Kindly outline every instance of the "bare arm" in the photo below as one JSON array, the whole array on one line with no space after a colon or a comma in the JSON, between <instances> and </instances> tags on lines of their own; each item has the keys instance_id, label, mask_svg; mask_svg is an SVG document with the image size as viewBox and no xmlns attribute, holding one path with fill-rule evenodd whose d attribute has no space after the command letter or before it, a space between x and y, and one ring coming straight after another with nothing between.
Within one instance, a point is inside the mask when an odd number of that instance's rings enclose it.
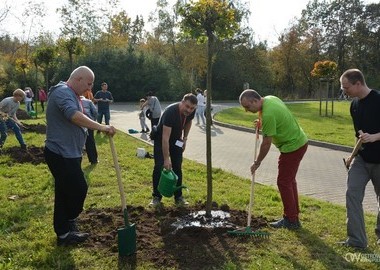
<instances>
[{"instance_id":1,"label":"bare arm","mask_svg":"<svg viewBox=\"0 0 380 270\"><path fill-rule=\"evenodd\" d=\"M190 122L187 122L184 128L183 133L183 151L185 151L186 147L187 138L190 131L192 125L192 121L188 121Z\"/></svg>"},{"instance_id":2,"label":"bare arm","mask_svg":"<svg viewBox=\"0 0 380 270\"><path fill-rule=\"evenodd\" d=\"M363 132L360 134L360 138L363 144L364 143L379 141L380 139L380 133L371 134L367 133L363 133Z\"/></svg>"},{"instance_id":3,"label":"bare arm","mask_svg":"<svg viewBox=\"0 0 380 270\"><path fill-rule=\"evenodd\" d=\"M169 146L169 139L171 134L172 128L167 126L163 125L162 140L162 148L164 160L164 168L168 170L170 170L172 169L172 165L170 157Z\"/></svg>"},{"instance_id":4,"label":"bare arm","mask_svg":"<svg viewBox=\"0 0 380 270\"><path fill-rule=\"evenodd\" d=\"M116 133L116 129L112 126L99 124L98 122L92 120L84 114L78 111L72 116L71 121L75 124L79 126L89 128L87 129L98 130L107 133L107 134L112 136Z\"/></svg>"},{"instance_id":5,"label":"bare arm","mask_svg":"<svg viewBox=\"0 0 380 270\"><path fill-rule=\"evenodd\" d=\"M252 164L250 169L252 174L257 170L261 163L268 153L271 146L272 141L272 137L263 137L263 141L260 146L260 150L258 155L256 159L253 164Z\"/></svg>"}]
</instances>

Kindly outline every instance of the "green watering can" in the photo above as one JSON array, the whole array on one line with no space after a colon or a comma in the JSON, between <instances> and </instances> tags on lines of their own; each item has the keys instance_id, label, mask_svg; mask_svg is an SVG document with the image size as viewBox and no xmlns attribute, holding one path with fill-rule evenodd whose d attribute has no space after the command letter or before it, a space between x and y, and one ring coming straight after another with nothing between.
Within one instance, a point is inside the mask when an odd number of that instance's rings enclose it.
<instances>
[{"instance_id":1,"label":"green watering can","mask_svg":"<svg viewBox=\"0 0 380 270\"><path fill-rule=\"evenodd\" d=\"M173 170L169 170L163 169L159 180L158 190L161 194L162 195L166 197L172 197L176 191L177 191L182 188L187 188L185 185L177 186L178 177L174 172Z\"/></svg>"}]
</instances>

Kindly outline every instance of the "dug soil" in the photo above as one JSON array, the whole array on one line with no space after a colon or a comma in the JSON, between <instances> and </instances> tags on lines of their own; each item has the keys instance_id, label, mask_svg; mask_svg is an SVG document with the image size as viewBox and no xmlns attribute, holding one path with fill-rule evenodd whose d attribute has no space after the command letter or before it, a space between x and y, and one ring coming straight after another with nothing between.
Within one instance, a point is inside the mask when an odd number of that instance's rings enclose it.
<instances>
[{"instance_id":1,"label":"dug soil","mask_svg":"<svg viewBox=\"0 0 380 270\"><path fill-rule=\"evenodd\" d=\"M247 223L247 212L230 209L227 205L218 206L215 202L211 213L218 212L226 213L228 217L222 218L216 217L206 218L204 214L205 207L204 203L199 202L192 206L184 207L163 207L157 208L128 206L129 219L136 226L136 242L137 250L135 254L124 257L119 257L119 269L134 269L143 263L151 264L155 269L218 269L232 261L238 270L244 268L244 264L248 262L248 254L250 249L268 240L269 236L257 236L243 235L237 236L227 232L240 228L244 229ZM90 232L90 237L82 246L114 256L118 256L118 248L117 229L125 227L123 215L120 208L110 208L102 209L90 208L81 214L78 224L82 231ZM18 147L3 148L3 152L7 153L15 162L38 164L44 162L43 147L28 146L28 150L22 150ZM266 217L252 217L251 226L251 231L266 231L267 223ZM25 125L24 133L29 132L46 133L46 125Z\"/></svg>"},{"instance_id":2,"label":"dug soil","mask_svg":"<svg viewBox=\"0 0 380 270\"><path fill-rule=\"evenodd\" d=\"M236 229L236 224L245 228L248 214L244 211L231 210L228 206L224 205L219 208L215 205L213 211L229 213L230 217L225 221L225 227L214 220L219 218L207 219L204 214L194 217L194 213L201 213L205 208L204 204L199 203L194 206L177 208L177 207L148 208L127 206L128 211L131 222L135 224L137 240L137 252L131 256L119 257L119 268L134 269L143 262L151 263L156 269L219 269L230 261L240 269L244 268L243 264L247 262L249 250L254 245L258 245L264 241L268 241L268 237L252 236L246 235L240 236L232 235L227 232ZM99 249L118 256L117 229L125 227L123 216L120 208L108 208L106 209L89 209L82 213L80 217L79 225L82 230L91 232L90 238L85 242L84 246L93 249ZM267 226L267 220L262 217L252 218L251 227L253 231L260 230ZM215 223L220 224L212 227L207 225ZM178 226L178 220L181 224L186 226ZM190 224L196 224L196 226L187 226Z\"/></svg>"}]
</instances>

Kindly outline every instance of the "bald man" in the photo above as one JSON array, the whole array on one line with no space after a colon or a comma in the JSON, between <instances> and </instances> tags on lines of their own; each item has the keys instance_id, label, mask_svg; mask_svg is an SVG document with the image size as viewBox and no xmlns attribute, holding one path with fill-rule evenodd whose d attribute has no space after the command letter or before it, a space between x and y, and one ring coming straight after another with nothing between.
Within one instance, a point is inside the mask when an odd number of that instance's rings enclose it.
<instances>
[{"instance_id":1,"label":"bald man","mask_svg":"<svg viewBox=\"0 0 380 270\"><path fill-rule=\"evenodd\" d=\"M88 117L83 112L83 108L80 97L88 90L92 88L94 80L94 74L92 70L85 66L81 66L74 70L66 82L60 82L56 85L50 88L48 103L46 111L47 127L46 139L44 153L47 164L54 178L55 184L54 225L54 229L57 236L57 245L62 246L75 245L85 241L89 235L88 233L79 232L76 222L77 218L82 211L88 188L81 166L82 156L82 150L85 144L87 133L87 129L97 130L112 136L117 132L113 126L99 124Z\"/></svg>"}]
</instances>

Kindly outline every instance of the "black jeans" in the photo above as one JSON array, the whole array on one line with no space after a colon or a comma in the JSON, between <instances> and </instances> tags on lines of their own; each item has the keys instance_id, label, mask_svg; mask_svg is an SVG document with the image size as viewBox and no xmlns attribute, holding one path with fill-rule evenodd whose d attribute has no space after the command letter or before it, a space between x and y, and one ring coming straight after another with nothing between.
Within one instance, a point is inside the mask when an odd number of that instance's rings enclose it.
<instances>
[{"instance_id":1,"label":"black jeans","mask_svg":"<svg viewBox=\"0 0 380 270\"><path fill-rule=\"evenodd\" d=\"M151 130L153 130L153 126L157 125L155 126L157 126L160 118L152 118L151 121Z\"/></svg>"},{"instance_id":2,"label":"black jeans","mask_svg":"<svg viewBox=\"0 0 380 270\"><path fill-rule=\"evenodd\" d=\"M88 129L88 135L86 139L86 143L85 144L87 156L89 160L90 163L96 163L98 160L98 155L96 147L96 145L94 137L94 130Z\"/></svg>"},{"instance_id":3,"label":"black jeans","mask_svg":"<svg viewBox=\"0 0 380 270\"><path fill-rule=\"evenodd\" d=\"M157 143L155 140L154 147L154 159L155 163L152 178L153 176L153 191L152 196L157 197L161 199L163 197L158 190L158 186L161 173L164 163L164 161L162 149L162 145L161 141ZM182 167L183 153L183 149L177 146L173 143L169 142L169 148L170 156L172 164L172 168L174 172L178 177L177 186L182 186ZM176 199L182 196L182 189L180 189L174 193L175 200ZM161 140L161 136L157 139Z\"/></svg>"},{"instance_id":4,"label":"black jeans","mask_svg":"<svg viewBox=\"0 0 380 270\"><path fill-rule=\"evenodd\" d=\"M51 151L45 146L44 153L46 162L54 178L55 182L54 220L54 231L58 236L69 232L69 220L77 218L82 211L88 188L81 166L82 158L65 158Z\"/></svg>"}]
</instances>

